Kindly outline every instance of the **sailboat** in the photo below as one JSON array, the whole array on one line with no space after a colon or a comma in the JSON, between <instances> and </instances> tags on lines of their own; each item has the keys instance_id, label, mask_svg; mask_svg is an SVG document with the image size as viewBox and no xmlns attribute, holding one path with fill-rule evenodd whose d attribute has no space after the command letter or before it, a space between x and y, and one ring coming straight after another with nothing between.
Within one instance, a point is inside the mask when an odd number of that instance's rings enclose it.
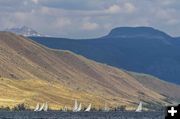
<instances>
[{"instance_id":1,"label":"sailboat","mask_svg":"<svg viewBox=\"0 0 180 119\"><path fill-rule=\"evenodd\" d=\"M90 105L86 108L85 112L89 112L91 109L91 104L88 104Z\"/></svg>"},{"instance_id":2,"label":"sailboat","mask_svg":"<svg viewBox=\"0 0 180 119\"><path fill-rule=\"evenodd\" d=\"M35 109L34 110L35 112L40 111L48 111L48 103L46 102L47 103L43 103L41 107L39 103L37 104Z\"/></svg>"},{"instance_id":3,"label":"sailboat","mask_svg":"<svg viewBox=\"0 0 180 119\"><path fill-rule=\"evenodd\" d=\"M45 104L43 102L42 106L37 110L39 111L43 111Z\"/></svg>"},{"instance_id":4,"label":"sailboat","mask_svg":"<svg viewBox=\"0 0 180 119\"><path fill-rule=\"evenodd\" d=\"M77 112L81 111L82 106L80 102L79 106L76 111Z\"/></svg>"},{"instance_id":5,"label":"sailboat","mask_svg":"<svg viewBox=\"0 0 180 119\"><path fill-rule=\"evenodd\" d=\"M108 109L106 102L105 105L104 112L108 112L109 111L109 107Z\"/></svg>"},{"instance_id":6,"label":"sailboat","mask_svg":"<svg viewBox=\"0 0 180 119\"><path fill-rule=\"evenodd\" d=\"M136 108L136 112L142 112L142 102L140 102L137 109Z\"/></svg>"},{"instance_id":7,"label":"sailboat","mask_svg":"<svg viewBox=\"0 0 180 119\"><path fill-rule=\"evenodd\" d=\"M78 106L77 100L75 100L75 103L73 108L73 112L77 112Z\"/></svg>"},{"instance_id":8,"label":"sailboat","mask_svg":"<svg viewBox=\"0 0 180 119\"><path fill-rule=\"evenodd\" d=\"M62 111L67 112L67 107L65 105Z\"/></svg>"},{"instance_id":9,"label":"sailboat","mask_svg":"<svg viewBox=\"0 0 180 119\"><path fill-rule=\"evenodd\" d=\"M37 103L36 108L35 107L34 111L38 111L40 107L39 103Z\"/></svg>"},{"instance_id":10,"label":"sailboat","mask_svg":"<svg viewBox=\"0 0 180 119\"><path fill-rule=\"evenodd\" d=\"M46 111L48 110L48 106L47 102L46 102L43 110Z\"/></svg>"}]
</instances>

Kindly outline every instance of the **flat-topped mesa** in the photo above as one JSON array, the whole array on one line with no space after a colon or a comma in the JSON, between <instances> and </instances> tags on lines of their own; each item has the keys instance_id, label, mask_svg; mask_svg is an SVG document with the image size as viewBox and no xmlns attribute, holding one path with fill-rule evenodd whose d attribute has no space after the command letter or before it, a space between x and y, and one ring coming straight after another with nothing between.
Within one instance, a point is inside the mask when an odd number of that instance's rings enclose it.
<instances>
[{"instance_id":1,"label":"flat-topped mesa","mask_svg":"<svg viewBox=\"0 0 180 119\"><path fill-rule=\"evenodd\" d=\"M112 29L110 33L106 36L104 37L114 37L112 38L117 37L123 38L132 37L148 37L146 38L150 37L153 38L151 37L158 38L170 38L172 37L167 34L159 30L155 29L151 27L120 27Z\"/></svg>"}]
</instances>

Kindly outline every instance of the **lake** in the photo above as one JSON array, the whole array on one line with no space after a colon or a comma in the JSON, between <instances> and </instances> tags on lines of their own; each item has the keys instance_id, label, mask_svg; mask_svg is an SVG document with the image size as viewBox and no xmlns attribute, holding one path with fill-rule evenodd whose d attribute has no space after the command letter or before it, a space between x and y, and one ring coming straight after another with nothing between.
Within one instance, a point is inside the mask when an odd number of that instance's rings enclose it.
<instances>
[{"instance_id":1,"label":"lake","mask_svg":"<svg viewBox=\"0 0 180 119\"><path fill-rule=\"evenodd\" d=\"M40 112L36 112L26 111L16 112L0 111L0 119L165 119L165 113L163 112L128 112L123 112L119 111L115 112L64 112L56 111Z\"/></svg>"}]
</instances>

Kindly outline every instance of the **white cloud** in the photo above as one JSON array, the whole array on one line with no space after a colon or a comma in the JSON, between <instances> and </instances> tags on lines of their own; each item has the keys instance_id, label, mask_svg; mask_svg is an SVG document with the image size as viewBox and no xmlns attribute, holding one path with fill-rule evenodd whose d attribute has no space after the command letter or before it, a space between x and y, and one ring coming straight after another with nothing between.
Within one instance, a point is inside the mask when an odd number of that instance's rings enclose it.
<instances>
[{"instance_id":1,"label":"white cloud","mask_svg":"<svg viewBox=\"0 0 180 119\"><path fill-rule=\"evenodd\" d=\"M50 16L56 17L54 16L58 17L62 15L66 15L71 14L73 13L67 12L67 10L60 9L56 8L51 8L44 6L41 7L40 6L38 10L37 8L37 12L40 14Z\"/></svg>"},{"instance_id":2,"label":"white cloud","mask_svg":"<svg viewBox=\"0 0 180 119\"><path fill-rule=\"evenodd\" d=\"M126 2L122 4L114 4L109 7L106 11L108 13L114 14L119 13L132 13L137 9L135 7L132 3Z\"/></svg>"},{"instance_id":3,"label":"white cloud","mask_svg":"<svg viewBox=\"0 0 180 119\"><path fill-rule=\"evenodd\" d=\"M124 6L124 10L128 12L129 13L131 13L135 11L135 6L131 3L125 3Z\"/></svg>"},{"instance_id":4,"label":"white cloud","mask_svg":"<svg viewBox=\"0 0 180 119\"><path fill-rule=\"evenodd\" d=\"M87 23L83 23L82 28L82 29L87 30L94 30L100 27L99 26L97 23L89 22L85 22Z\"/></svg>"},{"instance_id":5,"label":"white cloud","mask_svg":"<svg viewBox=\"0 0 180 119\"><path fill-rule=\"evenodd\" d=\"M174 25L179 23L179 18L177 14L177 11L175 9L169 8L164 9L166 8L161 9L163 8L159 9L161 8L159 8L155 10L157 11L154 13L154 17L159 21L162 21L163 24L163 22L166 23L168 25Z\"/></svg>"},{"instance_id":6,"label":"white cloud","mask_svg":"<svg viewBox=\"0 0 180 119\"><path fill-rule=\"evenodd\" d=\"M33 0L31 1L35 4L38 4L39 2L39 0Z\"/></svg>"},{"instance_id":7,"label":"white cloud","mask_svg":"<svg viewBox=\"0 0 180 119\"><path fill-rule=\"evenodd\" d=\"M55 21L55 26L57 27L64 28L62 27L66 27L70 25L71 25L71 21L67 18L58 18L56 22Z\"/></svg>"},{"instance_id":8,"label":"white cloud","mask_svg":"<svg viewBox=\"0 0 180 119\"><path fill-rule=\"evenodd\" d=\"M108 14L109 13L117 13L121 11L121 10L120 6L116 5L113 5L111 6L107 9Z\"/></svg>"}]
</instances>

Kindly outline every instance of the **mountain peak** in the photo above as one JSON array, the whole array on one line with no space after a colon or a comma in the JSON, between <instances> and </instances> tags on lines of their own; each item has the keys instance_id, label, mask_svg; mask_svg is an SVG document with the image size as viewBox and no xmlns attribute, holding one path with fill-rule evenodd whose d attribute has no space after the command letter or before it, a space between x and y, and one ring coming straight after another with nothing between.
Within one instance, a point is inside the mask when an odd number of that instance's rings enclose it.
<instances>
[{"instance_id":1,"label":"mountain peak","mask_svg":"<svg viewBox=\"0 0 180 119\"><path fill-rule=\"evenodd\" d=\"M167 34L159 30L155 29L151 27L118 27L111 30L111 32L105 37L118 37L122 38L133 37L149 37L153 38L151 37L156 38L167 38L168 36L168 38L172 37Z\"/></svg>"},{"instance_id":2,"label":"mountain peak","mask_svg":"<svg viewBox=\"0 0 180 119\"><path fill-rule=\"evenodd\" d=\"M26 26L21 26L23 27L15 27L8 29L4 30L6 31L14 33L18 35L29 36L42 36L42 35L38 33L38 32L31 28Z\"/></svg>"}]
</instances>

